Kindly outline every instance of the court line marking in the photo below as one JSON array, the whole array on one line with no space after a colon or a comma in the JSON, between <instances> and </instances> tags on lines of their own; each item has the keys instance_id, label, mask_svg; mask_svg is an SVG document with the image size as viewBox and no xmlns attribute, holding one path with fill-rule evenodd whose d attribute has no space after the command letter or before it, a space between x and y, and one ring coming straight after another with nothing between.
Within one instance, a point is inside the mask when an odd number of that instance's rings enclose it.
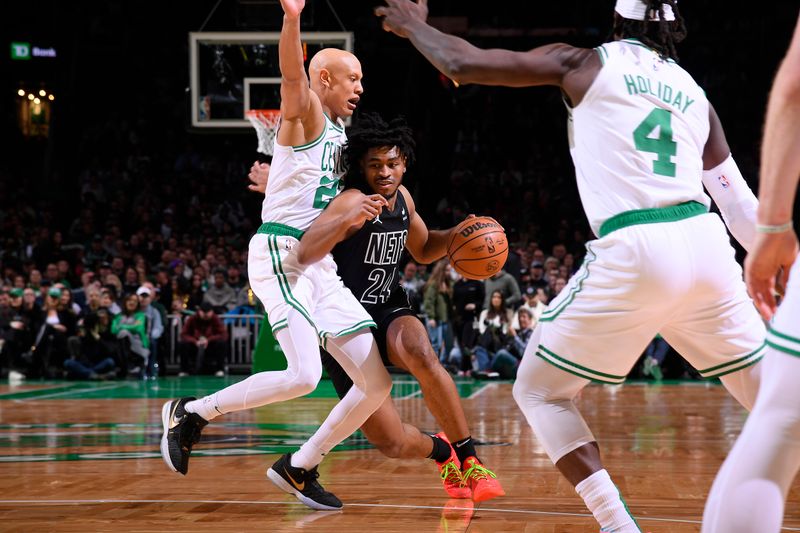
<instances>
[{"instance_id":1,"label":"court line marking","mask_svg":"<svg viewBox=\"0 0 800 533\"><path fill-rule=\"evenodd\" d=\"M6 504L17 505L31 504L35 506L50 505L74 505L131 504L141 503L156 504L229 504L262 505L285 505L306 507L301 502L281 501L216 500L183 500L121 499L75 500L0 500L0 505ZM586 518L593 518L592 514L516 509L452 507L424 505L378 504L362 503L347 503L344 507L386 508L451 511L458 510L477 512L481 511L516 514L527 514L553 516L564 516ZM673 523L701 524L701 520L695 520L672 518L638 516L637 521L651 521ZM781 530L790 531L800 531L800 528L784 527Z\"/></svg>"},{"instance_id":2,"label":"court line marking","mask_svg":"<svg viewBox=\"0 0 800 533\"><path fill-rule=\"evenodd\" d=\"M469 395L466 399L473 399L484 392L488 390L493 390L498 387L498 383L494 382L492 383L488 383L484 385L476 391Z\"/></svg>"},{"instance_id":3,"label":"court line marking","mask_svg":"<svg viewBox=\"0 0 800 533\"><path fill-rule=\"evenodd\" d=\"M11 401L21 403L28 401L50 398L72 394L80 394L86 392L104 391L116 388L128 386L127 382L108 384L107 386L101 386L81 389L79 388L74 388L60 392L36 396L32 396L28 398L16 399Z\"/></svg>"}]
</instances>

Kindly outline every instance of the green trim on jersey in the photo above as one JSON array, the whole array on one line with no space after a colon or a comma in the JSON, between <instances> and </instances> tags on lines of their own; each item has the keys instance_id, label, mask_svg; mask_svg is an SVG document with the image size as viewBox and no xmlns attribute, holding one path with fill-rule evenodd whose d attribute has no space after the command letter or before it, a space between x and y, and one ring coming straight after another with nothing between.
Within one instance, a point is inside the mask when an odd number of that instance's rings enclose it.
<instances>
[{"instance_id":1,"label":"green trim on jersey","mask_svg":"<svg viewBox=\"0 0 800 533\"><path fill-rule=\"evenodd\" d=\"M707 213L708 211L704 205L695 201L689 201L677 205L660 208L640 209L622 212L607 219L601 226L599 230L599 237L601 238L619 229L630 226L636 225L678 221Z\"/></svg>"},{"instance_id":2,"label":"green trim on jersey","mask_svg":"<svg viewBox=\"0 0 800 533\"><path fill-rule=\"evenodd\" d=\"M273 271L276 276L281 292L286 303L297 310L309 323L316 331L317 329L315 324L306 310L296 299L292 293L290 284L283 270L279 253L276 236L274 235L269 235L268 240L268 246L271 257L273 267Z\"/></svg>"},{"instance_id":3,"label":"green trim on jersey","mask_svg":"<svg viewBox=\"0 0 800 533\"><path fill-rule=\"evenodd\" d=\"M336 131L341 132L343 131L343 128L342 128L332 121L332 119L326 114L328 113L323 113L325 117L330 124Z\"/></svg>"},{"instance_id":4,"label":"green trim on jersey","mask_svg":"<svg viewBox=\"0 0 800 533\"><path fill-rule=\"evenodd\" d=\"M336 338L353 333L361 329L370 328L377 328L376 324L373 320L369 319L357 323L354 325L344 329L337 333L334 333L326 331L320 331L319 334L320 338L324 340L325 345L327 345L327 338Z\"/></svg>"},{"instance_id":5,"label":"green trim on jersey","mask_svg":"<svg viewBox=\"0 0 800 533\"><path fill-rule=\"evenodd\" d=\"M597 47L593 48L597 52L603 66L604 64L605 66L606 60L609 56L607 51L606 51L602 45Z\"/></svg>"},{"instance_id":6,"label":"green trim on jersey","mask_svg":"<svg viewBox=\"0 0 800 533\"><path fill-rule=\"evenodd\" d=\"M702 377L707 379L712 378L718 378L743 369L756 363L764 356L766 349L767 343L765 342L755 350L737 359L711 367L707 369L698 371Z\"/></svg>"},{"instance_id":7,"label":"green trim on jersey","mask_svg":"<svg viewBox=\"0 0 800 533\"><path fill-rule=\"evenodd\" d=\"M774 349L787 354L800 357L800 339L783 333L771 328L767 332L767 345Z\"/></svg>"},{"instance_id":8,"label":"green trim on jersey","mask_svg":"<svg viewBox=\"0 0 800 533\"><path fill-rule=\"evenodd\" d=\"M591 258L587 257L581 267L584 271L577 279L576 283L570 290L569 294L559 303L552 309L546 309L538 321L542 322L549 322L555 320L562 311L573 301L575 297L582 289L583 283L587 278L589 274L588 266L597 258L595 253L587 243L587 252L593 256Z\"/></svg>"},{"instance_id":9,"label":"green trim on jersey","mask_svg":"<svg viewBox=\"0 0 800 533\"><path fill-rule=\"evenodd\" d=\"M273 325L271 329L274 336L278 331L288 327L288 319L284 319L279 321L274 325Z\"/></svg>"},{"instance_id":10,"label":"green trim on jersey","mask_svg":"<svg viewBox=\"0 0 800 533\"><path fill-rule=\"evenodd\" d=\"M642 47L656 54L660 54L657 51L646 45L637 39L635 38L628 38L624 39L621 39L620 42L624 42L630 44ZM672 63L676 64L675 60L670 58L666 58L665 60Z\"/></svg>"},{"instance_id":11,"label":"green trim on jersey","mask_svg":"<svg viewBox=\"0 0 800 533\"><path fill-rule=\"evenodd\" d=\"M579 365L560 356L540 344L537 349L536 355L551 364L567 372L582 378L609 384L621 384L625 381L627 376L621 376L613 375L601 372Z\"/></svg>"},{"instance_id":12,"label":"green trim on jersey","mask_svg":"<svg viewBox=\"0 0 800 533\"><path fill-rule=\"evenodd\" d=\"M304 151L313 147L320 143L324 139L328 129L327 125L318 137L312 141L308 143L300 145L292 146L292 150L296 152Z\"/></svg>"},{"instance_id":13,"label":"green trim on jersey","mask_svg":"<svg viewBox=\"0 0 800 533\"><path fill-rule=\"evenodd\" d=\"M287 225L274 222L266 222L259 227L256 233L263 234L293 237L300 240L305 232Z\"/></svg>"}]
</instances>

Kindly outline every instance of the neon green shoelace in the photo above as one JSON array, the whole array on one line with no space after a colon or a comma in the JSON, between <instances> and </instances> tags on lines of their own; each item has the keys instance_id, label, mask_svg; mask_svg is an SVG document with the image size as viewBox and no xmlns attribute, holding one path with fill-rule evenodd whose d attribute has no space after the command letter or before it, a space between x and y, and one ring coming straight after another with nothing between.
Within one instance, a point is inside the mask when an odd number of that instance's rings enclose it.
<instances>
[{"instance_id":1,"label":"neon green shoelace","mask_svg":"<svg viewBox=\"0 0 800 533\"><path fill-rule=\"evenodd\" d=\"M490 470L481 465L476 463L472 463L472 465L463 475L464 480L473 479L477 480L490 478L496 478L496 475Z\"/></svg>"},{"instance_id":2,"label":"neon green shoelace","mask_svg":"<svg viewBox=\"0 0 800 533\"><path fill-rule=\"evenodd\" d=\"M463 484L463 479L460 470L458 469L453 461L449 461L444 465L440 475L443 482L447 482L459 484Z\"/></svg>"}]
</instances>

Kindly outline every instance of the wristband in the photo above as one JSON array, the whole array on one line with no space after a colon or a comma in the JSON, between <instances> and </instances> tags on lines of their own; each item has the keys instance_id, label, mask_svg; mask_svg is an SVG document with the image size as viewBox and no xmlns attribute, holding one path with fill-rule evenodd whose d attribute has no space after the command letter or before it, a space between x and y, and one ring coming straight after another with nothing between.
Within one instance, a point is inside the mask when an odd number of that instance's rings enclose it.
<instances>
[{"instance_id":1,"label":"wristband","mask_svg":"<svg viewBox=\"0 0 800 533\"><path fill-rule=\"evenodd\" d=\"M768 225L756 224L756 232L758 233L771 234L782 233L793 229L793 220L788 222L780 225Z\"/></svg>"}]
</instances>

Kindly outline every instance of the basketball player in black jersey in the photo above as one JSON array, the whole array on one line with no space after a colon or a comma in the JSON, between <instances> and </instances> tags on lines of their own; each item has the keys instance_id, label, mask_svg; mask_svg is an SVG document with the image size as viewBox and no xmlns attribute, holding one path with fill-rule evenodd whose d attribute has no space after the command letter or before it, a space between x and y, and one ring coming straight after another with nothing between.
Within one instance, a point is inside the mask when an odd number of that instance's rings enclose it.
<instances>
[{"instance_id":1,"label":"basketball player in black jersey","mask_svg":"<svg viewBox=\"0 0 800 533\"><path fill-rule=\"evenodd\" d=\"M302 264L311 264L332 252L343 281L372 316L378 326L374 333L384 361L408 371L418 380L428 408L444 430L444 434L428 435L413 426L403 423L391 397L360 427L369 441L388 457L399 458L429 457L436 461L447 493L452 497L483 501L505 494L494 474L478 461L454 381L441 365L430 343L425 327L412 310L407 296L400 284L400 258L405 247L419 263L430 263L444 257L451 230L429 230L417 212L411 195L401 183L406 170L414 159L414 140L410 129L401 118L387 123L377 115L364 114L347 132L348 140L344 153L349 169L345 179L347 189L337 196L303 236L296 255ZM323 352L323 363L340 397L353 385L349 377L333 358ZM378 194L389 202L377 217L365 223L361 211L366 198ZM254 165L249 177L255 183L266 182L266 168ZM452 449L445 438L445 434L453 442Z\"/></svg>"}]
</instances>

